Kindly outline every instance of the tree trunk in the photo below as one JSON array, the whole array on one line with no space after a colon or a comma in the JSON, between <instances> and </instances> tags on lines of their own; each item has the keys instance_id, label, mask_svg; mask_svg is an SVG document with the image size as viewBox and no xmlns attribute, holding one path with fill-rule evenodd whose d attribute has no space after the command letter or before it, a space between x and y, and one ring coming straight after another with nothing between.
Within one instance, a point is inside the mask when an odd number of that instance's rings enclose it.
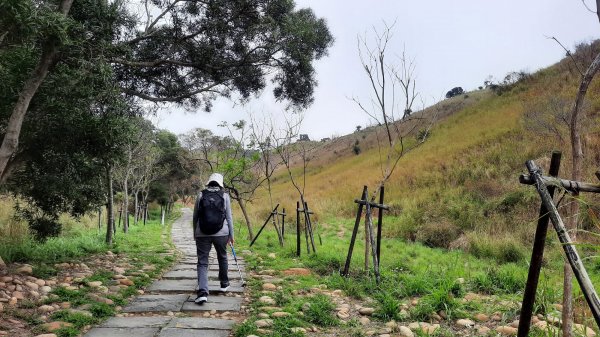
<instances>
[{"instance_id":1,"label":"tree trunk","mask_svg":"<svg viewBox=\"0 0 600 337\"><path fill-rule=\"evenodd\" d=\"M111 166L108 166L107 171L108 192L107 213L107 224L106 243L111 246L113 242L114 224L114 215L113 211L114 207L113 191L112 170Z\"/></svg>"},{"instance_id":2,"label":"tree trunk","mask_svg":"<svg viewBox=\"0 0 600 337\"><path fill-rule=\"evenodd\" d=\"M248 237L250 241L252 241L254 237L251 222L249 216L248 216L245 204L242 198L241 198L237 189L232 189L233 195L234 193L234 198L238 203L243 214L248 230Z\"/></svg>"},{"instance_id":3,"label":"tree trunk","mask_svg":"<svg viewBox=\"0 0 600 337\"><path fill-rule=\"evenodd\" d=\"M162 205L161 206L161 225L165 226L164 225L165 223L164 219L165 221L165 209L166 207Z\"/></svg>"},{"instance_id":4,"label":"tree trunk","mask_svg":"<svg viewBox=\"0 0 600 337\"><path fill-rule=\"evenodd\" d=\"M582 176L583 150L581 140L581 126L579 122L581 111L588 88L593 78L600 68L600 54L598 54L588 68L581 80L575 103L571 112L570 135L572 154L572 180L577 181L582 181ZM570 265L565 262L564 269L563 300L562 323L563 321L562 330L564 337L569 337L573 336L572 332L573 318L573 308L572 304L573 300L572 287L572 271ZM575 200L571 203L570 212L570 217L567 223L567 229L570 233L573 242L576 238L576 230L578 221L579 205L579 201Z\"/></svg>"},{"instance_id":5,"label":"tree trunk","mask_svg":"<svg viewBox=\"0 0 600 337\"><path fill-rule=\"evenodd\" d=\"M123 190L124 195L123 206L123 231L124 233L128 233L129 221L129 204L128 177L125 177L123 184L124 192Z\"/></svg>"},{"instance_id":6,"label":"tree trunk","mask_svg":"<svg viewBox=\"0 0 600 337\"><path fill-rule=\"evenodd\" d=\"M42 54L36 67L30 76L25 82L19 93L19 97L13 109L7 125L4 137L0 149L0 177L4 177L7 166L14 153L17 151L20 133L25 116L31 101L41 84L46 78L50 68L54 62L58 51L58 46L53 40L49 40L44 43ZM59 6L59 12L66 16L70 10L73 0L62 0Z\"/></svg>"},{"instance_id":7,"label":"tree trunk","mask_svg":"<svg viewBox=\"0 0 600 337\"><path fill-rule=\"evenodd\" d=\"M134 208L135 206L134 215L134 225L137 225L138 221L139 209L138 195L138 191L134 191Z\"/></svg>"}]
</instances>

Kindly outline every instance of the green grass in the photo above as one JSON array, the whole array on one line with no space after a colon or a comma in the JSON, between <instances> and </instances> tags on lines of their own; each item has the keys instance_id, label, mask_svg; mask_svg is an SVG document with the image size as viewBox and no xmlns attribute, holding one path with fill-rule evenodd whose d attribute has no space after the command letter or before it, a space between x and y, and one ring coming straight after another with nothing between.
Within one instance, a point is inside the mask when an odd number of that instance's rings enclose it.
<instances>
[{"instance_id":1,"label":"green grass","mask_svg":"<svg viewBox=\"0 0 600 337\"><path fill-rule=\"evenodd\" d=\"M295 256L295 233L287 232L285 247L280 247L273 228L266 229L251 249L253 254L245 257L249 269L258 271L268 269L279 271L292 267L311 268L313 276L293 277L284 277L281 289L269 294L283 310L292 313L303 311L304 316L294 316L301 323L322 326L323 331L334 331L350 336L361 336L363 332L352 320L342 325L334 315L333 307L327 296L313 294L312 289L325 285L328 290L341 289L344 294L375 308L374 319L384 321L394 320L403 322L430 321L432 313L444 311L450 322L460 318L471 318L477 313L483 312L490 315L497 311L503 313L506 320L513 320L518 314L519 307L512 305L521 301L528 267L526 259L519 259L515 262L500 263L493 257L478 257L468 252L427 247L419 243L406 242L397 238L384 237L382 243L381 282L377 285L372 270L364 272L364 238L359 231L348 278L340 276L345 260L351 233L347 230L342 237L339 230L348 224L344 219L328 219L328 226L321 229L324 245L317 244L317 254L306 255L303 237L301 258ZM539 288L535 312L544 314L553 310L553 305L560 302L562 259L552 249L553 245L551 241L547 257L550 262L545 264ZM256 333L251 327L259 312L264 312L257 300L262 294L262 281L258 279L249 279L249 288L254 299L250 305L253 313L247 322L238 326L240 333L235 336ZM470 291L488 296L488 300L464 301L463 297ZM246 249L248 244L243 229L237 243L239 252ZM419 302L400 315L402 304L411 302L416 297ZM435 334L441 336L451 336L453 330L441 327ZM307 312L303 306L308 301L315 312ZM270 253L276 253L277 259L266 257ZM287 336L282 329L281 336ZM320 303L315 308L313 302Z\"/></svg>"},{"instance_id":2,"label":"green grass","mask_svg":"<svg viewBox=\"0 0 600 337\"><path fill-rule=\"evenodd\" d=\"M93 274L85 278L79 283L82 287L75 289L68 289L64 287L55 287L43 303L48 304L70 302L72 309L86 304L89 315L68 310L62 310L52 314L51 319L72 323L73 327L66 327L54 332L59 336L78 336L84 326L96 324L115 314L115 307L126 305L130 297L138 294L138 289L146 286L176 260L175 256L161 255L169 251L171 245L169 240L172 221L180 215L175 211L167 220L167 226L161 226L157 216L145 225L130 226L129 233L117 232L112 246L107 246L104 242L104 233L99 233L94 229L72 230L63 237L53 238L43 243L37 243L29 240L9 242L3 242L0 248L0 254L8 253L7 262L19 261L32 264L34 275L44 278L56 275L58 271L53 264L64 262L82 261L88 256L110 250L116 253L126 255L133 268L125 272L135 285L121 289L118 294L106 296L115 302L111 305L97 302L89 296L98 290L87 286L88 282L99 281L106 286L114 284L114 272L110 270L95 270ZM43 333L40 320L34 315L26 315L24 311L14 309L13 315L28 322L36 333ZM23 309L36 308L37 304L24 302L19 306ZM153 269L142 269L146 265L153 265Z\"/></svg>"},{"instance_id":3,"label":"green grass","mask_svg":"<svg viewBox=\"0 0 600 337\"><path fill-rule=\"evenodd\" d=\"M305 303L309 304L305 307L304 313L305 319L309 322L323 327L334 326L339 323L333 312L334 306L331 301L329 297L324 295L319 294L307 298L308 302Z\"/></svg>"}]
</instances>

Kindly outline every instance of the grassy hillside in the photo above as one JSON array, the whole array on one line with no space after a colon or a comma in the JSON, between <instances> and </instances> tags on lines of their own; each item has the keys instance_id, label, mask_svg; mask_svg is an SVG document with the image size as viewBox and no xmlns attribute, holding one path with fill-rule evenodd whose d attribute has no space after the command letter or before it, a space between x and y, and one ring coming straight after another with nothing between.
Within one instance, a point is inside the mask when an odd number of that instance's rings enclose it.
<instances>
[{"instance_id":1,"label":"grassy hillside","mask_svg":"<svg viewBox=\"0 0 600 337\"><path fill-rule=\"evenodd\" d=\"M480 257L492 257L506 262L522 260L526 257L533 235L539 202L535 189L518 184L518 174L525 172L524 161L534 158L540 166L547 168L550 151L555 149L563 152L562 176L568 176L570 171L568 134L566 127L559 127L556 134L549 132L543 122L556 107L554 101L560 99L568 110L574 99L578 84L579 75L569 58L526 77L500 94L487 90L480 90L446 100L428 109L440 111L440 118L433 129L427 142L401 159L398 168L386 186L386 203L393 207L384 220L384 236L422 242L430 246L446 248L461 248ZM363 184L373 189L380 178L379 155L374 135L376 131L373 127L320 145L308 167L306 196L310 206L316 211L318 222L323 226L340 221L346 225L340 227L341 232L350 230L355 210L354 198L359 197ZM588 93L586 149L587 157L585 174L588 181L595 181L593 173L598 167L598 128L594 122L600 108L600 84L595 80ZM280 169L273 185L274 201L293 209L298 197L285 171ZM268 207L265 196L250 208L257 221L264 215ZM352 148L357 139L362 151L358 156L353 153ZM588 213L585 209L584 226L590 227Z\"/></svg>"}]
</instances>

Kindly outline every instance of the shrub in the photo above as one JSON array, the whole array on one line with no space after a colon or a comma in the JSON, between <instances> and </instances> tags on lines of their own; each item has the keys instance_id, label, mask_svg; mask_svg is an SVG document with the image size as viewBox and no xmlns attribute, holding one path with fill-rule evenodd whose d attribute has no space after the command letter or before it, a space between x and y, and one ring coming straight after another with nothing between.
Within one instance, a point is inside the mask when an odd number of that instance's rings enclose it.
<instances>
[{"instance_id":1,"label":"shrub","mask_svg":"<svg viewBox=\"0 0 600 337\"><path fill-rule=\"evenodd\" d=\"M430 247L449 248L451 243L459 237L461 233L460 228L449 222L441 220L435 223L426 223L417 231L417 240Z\"/></svg>"},{"instance_id":2,"label":"shrub","mask_svg":"<svg viewBox=\"0 0 600 337\"><path fill-rule=\"evenodd\" d=\"M497 260L500 263L507 263L523 261L526 257L525 248L512 238L510 237L490 238L489 236L483 236L474 234L469 236L469 252L475 256L481 258L489 258Z\"/></svg>"},{"instance_id":3,"label":"shrub","mask_svg":"<svg viewBox=\"0 0 600 337\"><path fill-rule=\"evenodd\" d=\"M354 144L352 150L355 155L359 155L361 153L361 149L359 145L359 140L357 139Z\"/></svg>"}]
</instances>

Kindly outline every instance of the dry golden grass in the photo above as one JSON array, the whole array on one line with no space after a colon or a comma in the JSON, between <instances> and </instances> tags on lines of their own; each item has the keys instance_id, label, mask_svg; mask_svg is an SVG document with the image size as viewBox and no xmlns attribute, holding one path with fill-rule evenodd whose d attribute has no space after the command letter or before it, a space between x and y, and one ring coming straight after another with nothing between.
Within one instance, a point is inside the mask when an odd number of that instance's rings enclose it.
<instances>
[{"instance_id":1,"label":"dry golden grass","mask_svg":"<svg viewBox=\"0 0 600 337\"><path fill-rule=\"evenodd\" d=\"M534 158L543 168L548 166L550 150L557 149L563 152L562 176L569 176L569 146L548 135L530 133L525 130L524 103L550 93L573 98L577 89L577 75L562 62L552 67L542 70L518 84L510 91L498 96L486 90L471 93L441 102L426 113L436 109L440 114L439 121L432 130L430 138L421 146L403 157L393 175L386 185L386 202L394 208L385 219L384 235L412 239L424 236L418 232L422 226L431 229L436 223L461 228L460 238L481 255L492 254L484 247L491 247L495 254L511 259L519 256L519 249L510 242L528 245L531 240L539 201L532 187L519 185L517 176L525 171L524 162ZM306 199L323 223L340 218L350 228L356 209L353 200L359 196L364 184L374 189L381 178L380 159L375 133L375 126L320 145L309 165L307 176ZM289 181L288 172L279 169L274 180L273 191L274 202L293 210L299 197ZM262 223L265 210L269 208L267 194L262 192L248 210L255 223ZM591 120L597 119L600 108L600 81L596 80L589 90ZM588 153L600 153L600 126L595 126L585 139ZM600 163L600 155L588 156L586 171L587 180L594 180L593 172ZM352 146L358 138L362 152L356 156L352 151ZM297 166L292 172L297 178L301 174Z\"/></svg>"}]
</instances>

